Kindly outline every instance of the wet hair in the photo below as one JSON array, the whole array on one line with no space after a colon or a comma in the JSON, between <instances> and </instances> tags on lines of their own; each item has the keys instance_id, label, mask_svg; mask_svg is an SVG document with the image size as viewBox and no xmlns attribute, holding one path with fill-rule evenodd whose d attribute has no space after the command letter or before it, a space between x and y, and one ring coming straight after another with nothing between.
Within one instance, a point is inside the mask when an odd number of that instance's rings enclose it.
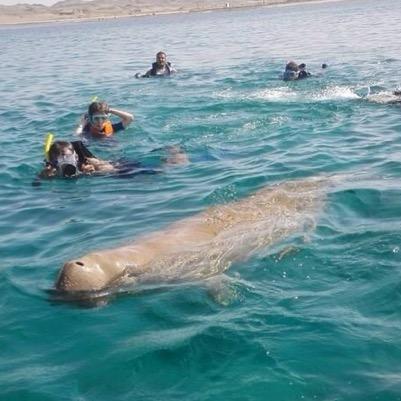
<instances>
[{"instance_id":1,"label":"wet hair","mask_svg":"<svg viewBox=\"0 0 401 401\"><path fill-rule=\"evenodd\" d=\"M292 71L297 72L299 69L298 65L293 61L291 61L287 63L285 69L287 71Z\"/></svg>"},{"instance_id":2,"label":"wet hair","mask_svg":"<svg viewBox=\"0 0 401 401\"><path fill-rule=\"evenodd\" d=\"M98 113L101 114L107 114L108 112L108 104L107 106L106 102L100 101L102 102L97 102L95 101L90 104L88 108L88 115L91 116Z\"/></svg>"},{"instance_id":3,"label":"wet hair","mask_svg":"<svg viewBox=\"0 0 401 401\"><path fill-rule=\"evenodd\" d=\"M156 58L160 55L165 55L166 57L166 53L164 51L160 51L156 54Z\"/></svg>"},{"instance_id":4,"label":"wet hair","mask_svg":"<svg viewBox=\"0 0 401 401\"><path fill-rule=\"evenodd\" d=\"M321 67L323 69L327 68L329 66L325 63L323 63Z\"/></svg>"},{"instance_id":5,"label":"wet hair","mask_svg":"<svg viewBox=\"0 0 401 401\"><path fill-rule=\"evenodd\" d=\"M72 144L70 142L64 141L55 141L51 146L48 153L48 156L49 162L54 165L60 155L62 155L64 149L69 149L73 152L74 152L74 148Z\"/></svg>"}]
</instances>

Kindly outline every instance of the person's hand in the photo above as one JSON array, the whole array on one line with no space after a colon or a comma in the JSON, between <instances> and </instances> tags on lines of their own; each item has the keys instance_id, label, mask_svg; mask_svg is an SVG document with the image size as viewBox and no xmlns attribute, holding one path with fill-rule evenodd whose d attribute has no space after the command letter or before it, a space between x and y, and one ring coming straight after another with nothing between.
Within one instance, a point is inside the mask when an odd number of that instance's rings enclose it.
<instances>
[{"instance_id":1,"label":"person's hand","mask_svg":"<svg viewBox=\"0 0 401 401\"><path fill-rule=\"evenodd\" d=\"M102 108L106 114L109 114L110 113L110 109L109 105L105 102L102 102Z\"/></svg>"},{"instance_id":2,"label":"person's hand","mask_svg":"<svg viewBox=\"0 0 401 401\"><path fill-rule=\"evenodd\" d=\"M95 172L95 167L91 164L86 161L86 162L81 165L81 169L83 173L88 174Z\"/></svg>"},{"instance_id":3,"label":"person's hand","mask_svg":"<svg viewBox=\"0 0 401 401\"><path fill-rule=\"evenodd\" d=\"M43 170L41 172L39 176L42 178L47 178L55 176L57 171L54 167L51 166L51 164L47 164Z\"/></svg>"},{"instance_id":4,"label":"person's hand","mask_svg":"<svg viewBox=\"0 0 401 401\"><path fill-rule=\"evenodd\" d=\"M103 160L102 160L95 158L89 158L88 157L87 162L91 164L96 172L115 172L116 170L116 168L110 162Z\"/></svg>"}]
</instances>

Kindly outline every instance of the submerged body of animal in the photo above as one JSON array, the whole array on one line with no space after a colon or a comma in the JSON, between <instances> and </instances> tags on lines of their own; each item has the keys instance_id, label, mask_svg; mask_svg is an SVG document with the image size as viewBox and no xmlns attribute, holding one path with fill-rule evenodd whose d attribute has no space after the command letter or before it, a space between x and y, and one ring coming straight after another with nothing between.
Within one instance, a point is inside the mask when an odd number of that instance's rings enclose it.
<instances>
[{"instance_id":1,"label":"submerged body of animal","mask_svg":"<svg viewBox=\"0 0 401 401\"><path fill-rule=\"evenodd\" d=\"M139 237L131 244L118 248L95 251L77 259L65 263L60 272L56 281L56 290L69 293L87 291L97 291L122 286L127 283L141 283L149 281L167 282L177 280L194 280L207 278L223 272L234 262L244 260L270 245L278 242L295 233L304 231L308 227L313 227L316 214L321 208L322 202L329 179L322 177L316 177L303 180L286 182L262 188L249 196L237 201L211 207L200 213L178 221L160 230Z\"/></svg>"}]
</instances>

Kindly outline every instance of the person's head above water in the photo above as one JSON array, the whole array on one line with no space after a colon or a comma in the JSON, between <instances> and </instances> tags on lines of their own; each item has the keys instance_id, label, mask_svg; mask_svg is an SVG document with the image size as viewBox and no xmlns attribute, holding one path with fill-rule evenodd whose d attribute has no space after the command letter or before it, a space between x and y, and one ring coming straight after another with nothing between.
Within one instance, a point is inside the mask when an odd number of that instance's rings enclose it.
<instances>
[{"instance_id":1,"label":"person's head above water","mask_svg":"<svg viewBox=\"0 0 401 401\"><path fill-rule=\"evenodd\" d=\"M289 61L286 65L285 70L288 71L292 71L297 72L299 69L299 67L297 63L293 61Z\"/></svg>"},{"instance_id":2,"label":"person's head above water","mask_svg":"<svg viewBox=\"0 0 401 401\"><path fill-rule=\"evenodd\" d=\"M90 104L88 108L88 115L91 125L97 126L98 128L102 128L102 127L104 123L105 122L109 120L109 108L106 102L99 102L95 101Z\"/></svg>"},{"instance_id":3,"label":"person's head above water","mask_svg":"<svg viewBox=\"0 0 401 401\"><path fill-rule=\"evenodd\" d=\"M64 141L55 141L50 147L48 154L48 163L55 169L58 176L65 177L72 177L78 174L79 170L78 165L78 156L74 149L72 143Z\"/></svg>"},{"instance_id":4,"label":"person's head above water","mask_svg":"<svg viewBox=\"0 0 401 401\"><path fill-rule=\"evenodd\" d=\"M115 108L111 108L105 101L94 101L89 105L87 114L84 117L84 124L82 130L85 134L90 134L95 137L99 138L112 136L116 132L123 130L132 122L134 118L132 114ZM110 118L113 115L120 118L120 122L113 124Z\"/></svg>"},{"instance_id":5,"label":"person's head above water","mask_svg":"<svg viewBox=\"0 0 401 401\"><path fill-rule=\"evenodd\" d=\"M293 61L289 61L286 65L284 74L283 75L283 79L286 81L294 80L298 79L299 72L299 68L298 64Z\"/></svg>"},{"instance_id":6,"label":"person's head above water","mask_svg":"<svg viewBox=\"0 0 401 401\"><path fill-rule=\"evenodd\" d=\"M88 120L93 134L102 134L108 136L112 134L113 132L112 126L110 120L110 108L106 102L92 102L88 108Z\"/></svg>"},{"instance_id":7,"label":"person's head above water","mask_svg":"<svg viewBox=\"0 0 401 401\"><path fill-rule=\"evenodd\" d=\"M109 110L109 108L106 102L102 101L94 101L89 105L88 110L88 114L89 116L93 116L94 114L99 113L108 114Z\"/></svg>"},{"instance_id":8,"label":"person's head above water","mask_svg":"<svg viewBox=\"0 0 401 401\"><path fill-rule=\"evenodd\" d=\"M45 146L45 153L46 161L44 169L39 173L38 178L51 178L55 177L66 178L76 177L83 174L102 173L112 173L116 171L114 165L110 162L98 158L92 154L82 141L72 141L72 142L57 140L47 147L48 139L46 139Z\"/></svg>"},{"instance_id":9,"label":"person's head above water","mask_svg":"<svg viewBox=\"0 0 401 401\"><path fill-rule=\"evenodd\" d=\"M167 56L165 52L161 51L159 51L156 55L156 64L157 62L158 66L163 67L167 64Z\"/></svg>"}]
</instances>

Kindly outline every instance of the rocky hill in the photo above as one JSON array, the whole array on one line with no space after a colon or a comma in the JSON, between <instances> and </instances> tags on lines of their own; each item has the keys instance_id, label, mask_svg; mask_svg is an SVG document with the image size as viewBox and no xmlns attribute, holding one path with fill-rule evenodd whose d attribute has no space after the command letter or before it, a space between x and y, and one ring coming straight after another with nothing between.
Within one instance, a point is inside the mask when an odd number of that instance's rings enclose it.
<instances>
[{"instance_id":1,"label":"rocky hill","mask_svg":"<svg viewBox=\"0 0 401 401\"><path fill-rule=\"evenodd\" d=\"M229 0L225 1L213 0L192 1L178 0L93 0L89 1L79 0L62 0L53 5L48 7L40 4L19 4L12 6L0 6L0 24L10 24L55 21L68 20L77 20L147 15L180 12L187 12L218 9L270 5L296 2L301 0Z\"/></svg>"}]
</instances>

